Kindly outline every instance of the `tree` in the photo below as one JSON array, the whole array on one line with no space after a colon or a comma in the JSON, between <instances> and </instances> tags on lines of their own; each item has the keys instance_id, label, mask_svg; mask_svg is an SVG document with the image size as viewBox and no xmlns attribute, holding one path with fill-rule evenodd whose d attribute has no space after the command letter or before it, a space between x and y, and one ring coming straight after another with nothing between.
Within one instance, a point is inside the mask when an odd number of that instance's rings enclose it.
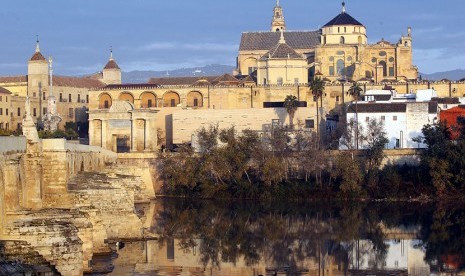
<instances>
[{"instance_id":1,"label":"tree","mask_svg":"<svg viewBox=\"0 0 465 276\"><path fill-rule=\"evenodd\" d=\"M389 141L387 137L387 134L384 128L384 124L382 120L370 119L366 128L362 136L364 143L366 143L367 151L367 160L368 170L374 170L378 169L381 164L384 157L384 149L386 145Z\"/></svg>"},{"instance_id":2,"label":"tree","mask_svg":"<svg viewBox=\"0 0 465 276\"><path fill-rule=\"evenodd\" d=\"M296 110L297 112L298 106L298 102L299 104L297 97L293 95L287 95L284 101L284 106L286 109L288 113L290 121L290 128L292 129L294 128L293 121Z\"/></svg>"},{"instance_id":3,"label":"tree","mask_svg":"<svg viewBox=\"0 0 465 276\"><path fill-rule=\"evenodd\" d=\"M324 91L325 90L324 83L321 79L322 78L316 77L310 84L310 88L312 92L315 102L316 100L317 116L317 124L316 122L317 130L318 135L319 133L319 122L320 124L319 117L319 108L318 101L321 97L322 98Z\"/></svg>"},{"instance_id":4,"label":"tree","mask_svg":"<svg viewBox=\"0 0 465 276\"><path fill-rule=\"evenodd\" d=\"M349 87L348 93L355 101L356 110L355 111L355 120L357 126L359 123L358 118L358 100L360 99L361 95L361 93L363 90L357 82L354 82L350 88ZM356 147L357 151L359 149L358 136L359 134L358 129L356 126L355 131L355 137Z\"/></svg>"}]
</instances>

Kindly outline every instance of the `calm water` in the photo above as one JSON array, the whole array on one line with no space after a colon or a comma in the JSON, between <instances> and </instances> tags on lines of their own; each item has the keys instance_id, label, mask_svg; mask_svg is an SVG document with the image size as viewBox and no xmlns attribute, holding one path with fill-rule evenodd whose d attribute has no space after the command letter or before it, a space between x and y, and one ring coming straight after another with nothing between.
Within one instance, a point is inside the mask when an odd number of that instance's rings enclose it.
<instances>
[{"instance_id":1,"label":"calm water","mask_svg":"<svg viewBox=\"0 0 465 276\"><path fill-rule=\"evenodd\" d=\"M150 230L160 236L159 240L127 243L118 252L118 257L113 260L114 268L112 275L411 275L458 274L465 266L465 209L455 206L436 206L405 204L292 204L274 203L266 204L244 203L218 203L206 201L165 200L138 206L138 212L150 222Z\"/></svg>"},{"instance_id":2,"label":"calm water","mask_svg":"<svg viewBox=\"0 0 465 276\"><path fill-rule=\"evenodd\" d=\"M443 205L389 204L332 204L328 203L308 204L295 204L274 203L260 204L252 202L235 203L178 200L160 200L136 206L137 213L144 225L146 231L153 233L158 239L143 241L126 242L118 246L111 244L115 251L112 255L94 256L92 266L95 270L115 275L245 275L249 276L268 275L462 275L465 267L465 207L455 204Z\"/></svg>"}]
</instances>

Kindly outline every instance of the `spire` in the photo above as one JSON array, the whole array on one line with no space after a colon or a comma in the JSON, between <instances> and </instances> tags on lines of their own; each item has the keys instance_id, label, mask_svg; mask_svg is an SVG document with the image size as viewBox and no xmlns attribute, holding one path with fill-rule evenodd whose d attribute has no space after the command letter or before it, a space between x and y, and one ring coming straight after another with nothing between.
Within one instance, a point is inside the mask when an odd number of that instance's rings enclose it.
<instances>
[{"instance_id":1,"label":"spire","mask_svg":"<svg viewBox=\"0 0 465 276\"><path fill-rule=\"evenodd\" d=\"M285 44L286 42L284 36L284 32L282 29L281 31L279 43L281 44Z\"/></svg>"},{"instance_id":2,"label":"spire","mask_svg":"<svg viewBox=\"0 0 465 276\"><path fill-rule=\"evenodd\" d=\"M113 53L112 46L110 46L110 56L109 60L111 61L114 60L113 57Z\"/></svg>"},{"instance_id":3,"label":"spire","mask_svg":"<svg viewBox=\"0 0 465 276\"><path fill-rule=\"evenodd\" d=\"M36 53L40 52L39 40L39 36L37 34L36 45L36 50L35 51Z\"/></svg>"},{"instance_id":4,"label":"spire","mask_svg":"<svg viewBox=\"0 0 465 276\"><path fill-rule=\"evenodd\" d=\"M281 6L280 5L280 0L277 0L276 8L277 7Z\"/></svg>"},{"instance_id":5,"label":"spire","mask_svg":"<svg viewBox=\"0 0 465 276\"><path fill-rule=\"evenodd\" d=\"M342 13L346 13L346 6L345 8L346 5L344 0L342 3Z\"/></svg>"}]
</instances>

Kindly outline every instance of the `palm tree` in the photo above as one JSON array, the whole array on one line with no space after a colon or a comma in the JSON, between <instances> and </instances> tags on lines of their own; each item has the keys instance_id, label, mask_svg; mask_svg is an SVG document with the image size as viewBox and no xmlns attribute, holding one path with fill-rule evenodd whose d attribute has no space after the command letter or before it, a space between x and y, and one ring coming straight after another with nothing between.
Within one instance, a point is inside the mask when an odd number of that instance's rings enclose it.
<instances>
[{"instance_id":1,"label":"palm tree","mask_svg":"<svg viewBox=\"0 0 465 276\"><path fill-rule=\"evenodd\" d=\"M358 119L358 100L360 99L361 95L361 93L363 90L357 82L353 82L352 86L349 88L348 93L355 101L356 110L355 111L355 115L356 127L355 129L356 135L355 139L356 143L356 148L358 151L359 147L358 134L359 130Z\"/></svg>"},{"instance_id":2,"label":"palm tree","mask_svg":"<svg viewBox=\"0 0 465 276\"><path fill-rule=\"evenodd\" d=\"M284 101L284 106L286 109L289 115L290 121L290 128L292 129L294 128L293 121L296 110L297 112L298 106L298 100L296 96L292 95L287 95Z\"/></svg>"},{"instance_id":3,"label":"palm tree","mask_svg":"<svg viewBox=\"0 0 465 276\"><path fill-rule=\"evenodd\" d=\"M319 110L318 101L323 95L325 87L324 86L324 82L320 79L322 78L316 77L310 84L310 88L312 92L315 102L316 100L317 118L317 124L316 122L317 128L317 132L319 135L319 122L320 124L319 117Z\"/></svg>"}]
</instances>

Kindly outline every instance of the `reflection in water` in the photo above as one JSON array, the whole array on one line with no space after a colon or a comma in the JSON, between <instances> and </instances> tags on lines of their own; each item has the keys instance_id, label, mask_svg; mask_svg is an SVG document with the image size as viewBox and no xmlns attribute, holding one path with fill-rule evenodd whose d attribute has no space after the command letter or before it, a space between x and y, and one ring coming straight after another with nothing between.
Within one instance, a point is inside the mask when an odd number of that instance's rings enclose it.
<instances>
[{"instance_id":1,"label":"reflection in water","mask_svg":"<svg viewBox=\"0 0 465 276\"><path fill-rule=\"evenodd\" d=\"M406 275L457 274L464 269L465 251L465 209L454 206L430 206L407 204L352 204L346 203L334 204L326 203L302 204L235 202L192 201L179 199L175 200L160 200L136 206L136 210L145 229L158 237L150 240L125 240L116 244L116 240L109 242L115 254L102 256L94 255L91 264L94 273L99 272L116 275L248 275ZM9 250L0 250L0 264L5 255L14 256L11 244ZM48 265L40 256L34 256L41 266Z\"/></svg>"}]
</instances>

